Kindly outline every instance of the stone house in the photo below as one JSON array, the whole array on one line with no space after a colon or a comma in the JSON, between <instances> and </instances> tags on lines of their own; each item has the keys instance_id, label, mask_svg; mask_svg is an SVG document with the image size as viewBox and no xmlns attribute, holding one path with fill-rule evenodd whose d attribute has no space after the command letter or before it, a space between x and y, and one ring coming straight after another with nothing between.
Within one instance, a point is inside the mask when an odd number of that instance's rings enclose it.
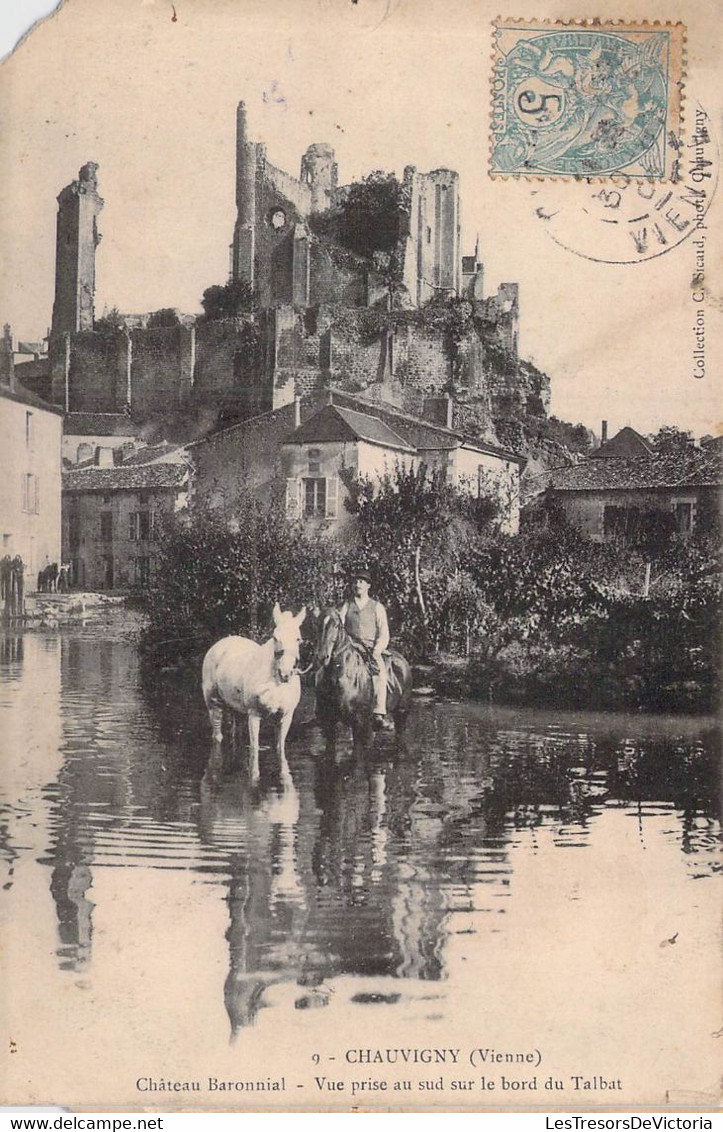
<instances>
[{"instance_id":1,"label":"stone house","mask_svg":"<svg viewBox=\"0 0 723 1132\"><path fill-rule=\"evenodd\" d=\"M394 407L332 389L322 403L296 403L233 426L186 446L194 466L194 495L213 504L225 502L233 507L234 495L243 487L250 488L262 498L285 497L288 514L338 532L351 518L342 504L347 493L342 474L380 476L399 466L425 465L431 469L443 469L448 480L475 494L494 492L504 513L504 528L512 532L518 530L520 477L525 461L514 453L470 437L446 425L404 413Z\"/></svg>"},{"instance_id":2,"label":"stone house","mask_svg":"<svg viewBox=\"0 0 723 1132\"><path fill-rule=\"evenodd\" d=\"M145 584L152 576L156 566L158 530L162 515L176 511L188 504L189 469L182 450L175 449L176 458L172 461L166 451L160 459L155 448L135 453L122 465L100 466L103 450L98 449L94 460L83 467L66 471L63 475L63 560L72 564L71 577L73 586L89 590L126 589Z\"/></svg>"},{"instance_id":3,"label":"stone house","mask_svg":"<svg viewBox=\"0 0 723 1132\"><path fill-rule=\"evenodd\" d=\"M593 457L575 466L557 470L551 473L549 490L552 498L559 502L570 521L589 537L601 541L631 534L644 515L658 515L661 523L675 529L683 537L688 537L709 522L711 515L719 506L722 480L720 451L692 448L667 456L644 455L631 458L622 456Z\"/></svg>"},{"instance_id":4,"label":"stone house","mask_svg":"<svg viewBox=\"0 0 723 1132\"><path fill-rule=\"evenodd\" d=\"M3 439L0 460L0 557L21 557L25 567L25 590L36 589L38 572L52 562L61 562L61 466L62 410L45 402L17 382L11 370L2 376L7 380L0 381L0 435Z\"/></svg>"}]
</instances>

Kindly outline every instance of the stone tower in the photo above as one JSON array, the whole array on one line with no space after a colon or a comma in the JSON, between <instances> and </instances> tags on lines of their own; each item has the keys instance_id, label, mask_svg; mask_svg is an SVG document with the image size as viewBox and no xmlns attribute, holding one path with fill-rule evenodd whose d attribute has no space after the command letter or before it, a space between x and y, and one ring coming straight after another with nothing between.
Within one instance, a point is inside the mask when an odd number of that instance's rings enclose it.
<instances>
[{"instance_id":1,"label":"stone tower","mask_svg":"<svg viewBox=\"0 0 723 1132\"><path fill-rule=\"evenodd\" d=\"M78 178L62 190L58 197L55 294L52 319L52 334L93 329L94 318L95 270L95 252L100 239L97 229L97 217L104 203L97 191L97 164L89 162L80 169Z\"/></svg>"},{"instance_id":2,"label":"stone tower","mask_svg":"<svg viewBox=\"0 0 723 1132\"><path fill-rule=\"evenodd\" d=\"M240 101L237 107L236 126L236 199L237 216L234 231L231 253L231 275L234 282L244 277L253 288L255 284L255 265L256 185L258 154L258 145L248 141L245 103Z\"/></svg>"},{"instance_id":3,"label":"stone tower","mask_svg":"<svg viewBox=\"0 0 723 1132\"><path fill-rule=\"evenodd\" d=\"M301 183L309 185L311 192L311 212L318 212L324 211L329 208L338 185L338 167L335 161L335 150L326 143L316 143L309 146L301 160Z\"/></svg>"}]
</instances>

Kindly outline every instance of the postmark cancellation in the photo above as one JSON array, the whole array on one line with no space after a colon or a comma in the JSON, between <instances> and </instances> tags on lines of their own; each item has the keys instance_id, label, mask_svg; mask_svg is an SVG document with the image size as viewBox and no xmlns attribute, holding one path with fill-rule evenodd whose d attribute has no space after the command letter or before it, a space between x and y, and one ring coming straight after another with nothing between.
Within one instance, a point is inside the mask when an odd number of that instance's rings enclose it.
<instances>
[{"instance_id":1,"label":"postmark cancellation","mask_svg":"<svg viewBox=\"0 0 723 1132\"><path fill-rule=\"evenodd\" d=\"M685 28L681 23L552 22L497 19L495 23L491 87L490 175L571 178L604 178L621 174L632 178L668 180L672 173L667 136L680 134L685 40Z\"/></svg>"}]
</instances>

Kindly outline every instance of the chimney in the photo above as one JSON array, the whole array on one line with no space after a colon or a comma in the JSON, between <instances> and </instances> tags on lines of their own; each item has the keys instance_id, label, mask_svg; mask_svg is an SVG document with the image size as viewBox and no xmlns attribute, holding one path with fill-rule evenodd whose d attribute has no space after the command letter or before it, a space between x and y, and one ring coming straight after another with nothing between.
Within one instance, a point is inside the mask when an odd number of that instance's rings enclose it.
<instances>
[{"instance_id":1,"label":"chimney","mask_svg":"<svg viewBox=\"0 0 723 1132\"><path fill-rule=\"evenodd\" d=\"M97 446L95 450L94 459L95 466L102 468L114 467L114 453L113 448Z\"/></svg>"},{"instance_id":2,"label":"chimney","mask_svg":"<svg viewBox=\"0 0 723 1132\"><path fill-rule=\"evenodd\" d=\"M301 398L299 395L295 395L294 400L294 428L296 429L300 427L301 423Z\"/></svg>"},{"instance_id":3,"label":"chimney","mask_svg":"<svg viewBox=\"0 0 723 1132\"><path fill-rule=\"evenodd\" d=\"M15 369L13 345L11 328L10 324L5 324L2 342L0 346L0 382L14 391L16 387L15 378Z\"/></svg>"},{"instance_id":4,"label":"chimney","mask_svg":"<svg viewBox=\"0 0 723 1132\"><path fill-rule=\"evenodd\" d=\"M608 436L608 420L603 419L601 423L601 446L607 442Z\"/></svg>"}]
</instances>

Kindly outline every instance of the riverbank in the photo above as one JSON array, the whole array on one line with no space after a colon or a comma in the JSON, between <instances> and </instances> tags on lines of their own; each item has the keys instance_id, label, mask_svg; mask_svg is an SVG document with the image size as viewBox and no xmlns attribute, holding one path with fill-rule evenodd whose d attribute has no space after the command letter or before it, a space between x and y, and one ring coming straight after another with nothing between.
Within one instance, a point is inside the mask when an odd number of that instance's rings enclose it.
<instances>
[{"instance_id":1,"label":"riverbank","mask_svg":"<svg viewBox=\"0 0 723 1132\"><path fill-rule=\"evenodd\" d=\"M604 658L567 647L543 650L518 646L491 660L478 657L463 658L447 655L438 656L429 664L415 666L415 683L427 685L437 696L458 700L473 700L507 706L554 708L570 710L710 715L716 712L716 690L712 673L704 669L689 679L661 678L660 672L641 665L633 654L613 666Z\"/></svg>"},{"instance_id":2,"label":"riverbank","mask_svg":"<svg viewBox=\"0 0 723 1132\"><path fill-rule=\"evenodd\" d=\"M63 593L31 593L25 596L23 617L0 622L0 630L7 634L29 631L59 630L90 625L98 627L104 626L118 631L139 633L145 621L144 614L129 603L127 595L85 591L72 591Z\"/></svg>"},{"instance_id":3,"label":"riverbank","mask_svg":"<svg viewBox=\"0 0 723 1132\"><path fill-rule=\"evenodd\" d=\"M716 712L717 688L714 676L700 654L692 655L689 670L682 673L670 666L650 665L634 648L618 651L614 659L587 648L564 645L542 648L531 642L517 642L490 658L476 653L467 658L443 652L413 666L416 695L430 695L449 700L470 700L502 706L614 712L666 713L705 716ZM26 597L24 618L0 625L5 636L22 632L68 632L76 628L130 638L142 643L147 617L127 595L85 592L58 594L31 594ZM142 663L146 677L196 675L210 640L179 657L174 639L149 652L141 647ZM310 662L311 641L306 642L305 666ZM304 681L311 687L311 676Z\"/></svg>"}]
</instances>

